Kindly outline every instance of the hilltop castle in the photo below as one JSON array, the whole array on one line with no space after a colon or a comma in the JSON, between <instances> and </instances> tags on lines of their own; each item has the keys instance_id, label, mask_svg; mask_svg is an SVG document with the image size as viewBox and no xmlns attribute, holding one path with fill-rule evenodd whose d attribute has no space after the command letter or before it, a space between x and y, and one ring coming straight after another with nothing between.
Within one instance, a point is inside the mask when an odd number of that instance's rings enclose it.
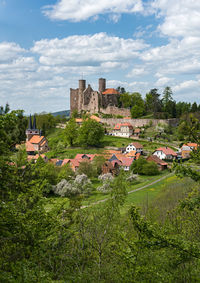
<instances>
[{"instance_id":1,"label":"hilltop castle","mask_svg":"<svg viewBox=\"0 0 200 283\"><path fill-rule=\"evenodd\" d=\"M71 114L74 110L77 110L79 114L82 111L86 111L92 113L98 113L100 112L106 114L111 114L125 116L130 116L130 110L128 109L122 108L118 108L118 100L120 93L113 88L110 88L106 89L106 79L100 77L99 82L99 89L98 91L94 91L89 83L87 89L86 86L86 81L82 79L83 80L79 80L79 88L77 89L70 89L70 110Z\"/></svg>"}]
</instances>

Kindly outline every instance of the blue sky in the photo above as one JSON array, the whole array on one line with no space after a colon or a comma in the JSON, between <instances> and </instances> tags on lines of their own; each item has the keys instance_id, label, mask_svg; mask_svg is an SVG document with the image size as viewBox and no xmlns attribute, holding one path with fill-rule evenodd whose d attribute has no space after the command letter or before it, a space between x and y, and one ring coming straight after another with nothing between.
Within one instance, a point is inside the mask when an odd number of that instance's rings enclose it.
<instances>
[{"instance_id":1,"label":"blue sky","mask_svg":"<svg viewBox=\"0 0 200 283\"><path fill-rule=\"evenodd\" d=\"M165 86L171 86L176 101L200 102L200 2L193 0L151 0L147 1L137 0L103 0L99 3L93 0L0 0L0 106L8 102L12 109L24 109L26 113L31 113L45 111L50 112L69 109L69 89L78 87L78 81L82 76L96 91L99 77L105 77L107 81L107 87L123 86L129 92L139 91L143 96L152 88L158 88L161 95Z\"/></svg>"}]
</instances>

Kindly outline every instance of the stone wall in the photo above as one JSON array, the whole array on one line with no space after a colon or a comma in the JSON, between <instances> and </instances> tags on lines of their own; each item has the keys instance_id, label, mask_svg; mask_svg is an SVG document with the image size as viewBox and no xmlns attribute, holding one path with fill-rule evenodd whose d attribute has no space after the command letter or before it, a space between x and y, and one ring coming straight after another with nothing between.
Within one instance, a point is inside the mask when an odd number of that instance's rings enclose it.
<instances>
[{"instance_id":1,"label":"stone wall","mask_svg":"<svg viewBox=\"0 0 200 283\"><path fill-rule=\"evenodd\" d=\"M110 127L114 127L117 123L122 123L126 122L131 124L134 127L140 127L150 124L148 123L152 123L153 126L157 126L159 123L162 124L176 126L178 122L178 119L143 119L122 119L110 118L104 119L106 118L101 118L101 122L104 123L108 124ZM153 122L150 122L151 121Z\"/></svg>"},{"instance_id":2,"label":"stone wall","mask_svg":"<svg viewBox=\"0 0 200 283\"><path fill-rule=\"evenodd\" d=\"M78 110L78 102L79 94L78 96L79 89L70 89L70 112L71 114L74 110Z\"/></svg>"},{"instance_id":3,"label":"stone wall","mask_svg":"<svg viewBox=\"0 0 200 283\"><path fill-rule=\"evenodd\" d=\"M100 108L100 112L104 114L120 115L126 117L130 117L131 114L129 109L123 108L119 108L115 106L108 106L105 108Z\"/></svg>"}]
</instances>

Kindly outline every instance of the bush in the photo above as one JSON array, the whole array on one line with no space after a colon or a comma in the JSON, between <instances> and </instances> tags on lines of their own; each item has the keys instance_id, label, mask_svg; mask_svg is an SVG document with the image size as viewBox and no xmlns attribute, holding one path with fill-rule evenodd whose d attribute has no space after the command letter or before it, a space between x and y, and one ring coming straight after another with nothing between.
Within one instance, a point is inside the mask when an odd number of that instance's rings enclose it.
<instances>
[{"instance_id":1,"label":"bush","mask_svg":"<svg viewBox=\"0 0 200 283\"><path fill-rule=\"evenodd\" d=\"M159 172L157 164L153 162L149 162L145 159L142 157L132 163L131 168L133 172L134 173L143 175L147 175L152 176L150 175L155 175L159 174Z\"/></svg>"}]
</instances>

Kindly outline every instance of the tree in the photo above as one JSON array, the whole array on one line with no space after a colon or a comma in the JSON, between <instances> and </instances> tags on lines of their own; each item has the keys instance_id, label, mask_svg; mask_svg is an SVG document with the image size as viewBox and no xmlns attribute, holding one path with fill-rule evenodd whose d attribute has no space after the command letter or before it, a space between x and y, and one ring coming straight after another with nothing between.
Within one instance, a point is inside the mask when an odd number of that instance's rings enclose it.
<instances>
[{"instance_id":1,"label":"tree","mask_svg":"<svg viewBox=\"0 0 200 283\"><path fill-rule=\"evenodd\" d=\"M72 146L76 143L78 134L78 125L76 123L74 118L71 118L66 126L65 130L64 131L64 138L65 142L71 146Z\"/></svg>"},{"instance_id":2,"label":"tree","mask_svg":"<svg viewBox=\"0 0 200 283\"><path fill-rule=\"evenodd\" d=\"M79 130L79 135L78 139L80 144L83 146L98 146L100 143L104 135L104 129L102 125L94 120L90 119L86 119L88 120L85 120Z\"/></svg>"},{"instance_id":3,"label":"tree","mask_svg":"<svg viewBox=\"0 0 200 283\"><path fill-rule=\"evenodd\" d=\"M160 98L159 100L160 94L158 94L158 89L154 88L156 89L151 89L149 93L146 94L145 104L146 106L147 111L152 112L153 110L154 116L156 116L156 113L161 111L162 107L162 104Z\"/></svg>"},{"instance_id":4,"label":"tree","mask_svg":"<svg viewBox=\"0 0 200 283\"><path fill-rule=\"evenodd\" d=\"M164 90L163 93L163 97L162 101L163 107L163 111L165 112L166 118L175 118L176 116L176 104L172 97L172 93L173 95L171 88L167 86Z\"/></svg>"},{"instance_id":5,"label":"tree","mask_svg":"<svg viewBox=\"0 0 200 283\"><path fill-rule=\"evenodd\" d=\"M86 160L87 161L84 161L80 162L78 170L79 175L80 174L85 174L88 178L89 176L89 178L94 176L95 174L96 176L95 168L94 168L92 163Z\"/></svg>"}]
</instances>

